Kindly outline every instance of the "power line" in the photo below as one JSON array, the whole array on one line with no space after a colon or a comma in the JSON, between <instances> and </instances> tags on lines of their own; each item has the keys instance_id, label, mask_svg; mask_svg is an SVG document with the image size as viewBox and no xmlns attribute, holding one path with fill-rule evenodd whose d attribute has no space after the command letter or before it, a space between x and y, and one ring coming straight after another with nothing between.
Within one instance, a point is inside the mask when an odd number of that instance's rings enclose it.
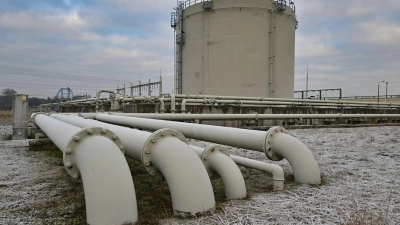
<instances>
[{"instance_id":1,"label":"power line","mask_svg":"<svg viewBox=\"0 0 400 225\"><path fill-rule=\"evenodd\" d=\"M28 55L24 54L11 52L5 51L0 49L0 52L14 55L24 57L36 59L50 61L65 64L78 66L95 69L100 70L105 70L114 72L127 73L133 74L135 75L139 75L139 73L124 71L120 71L106 68L102 68L90 66L73 63L65 62L57 60L45 58ZM140 73L140 75L156 77L158 77L158 75L152 75Z\"/></svg>"}]
</instances>

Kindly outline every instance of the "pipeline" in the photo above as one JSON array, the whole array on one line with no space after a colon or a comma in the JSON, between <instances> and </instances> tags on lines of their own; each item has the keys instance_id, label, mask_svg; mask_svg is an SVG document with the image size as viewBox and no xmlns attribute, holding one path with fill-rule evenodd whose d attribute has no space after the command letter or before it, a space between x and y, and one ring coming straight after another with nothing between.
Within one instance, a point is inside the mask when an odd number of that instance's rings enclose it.
<instances>
[{"instance_id":1,"label":"pipeline","mask_svg":"<svg viewBox=\"0 0 400 225\"><path fill-rule=\"evenodd\" d=\"M252 100L229 100L207 99L183 99L181 105L181 112L184 113L186 112L186 105L189 103L193 103L212 104L210 105L219 104L234 104L242 106L253 106L251 107L258 106L269 106L274 105L297 106L320 106L349 107L367 107L372 106L367 104L362 105L354 104L347 104L345 105L337 103L338 104L322 103L314 103L300 102L292 101L294 102L284 101L272 101L258 100L260 101ZM396 108L393 106L378 106L381 108Z\"/></svg>"},{"instance_id":2,"label":"pipeline","mask_svg":"<svg viewBox=\"0 0 400 225\"><path fill-rule=\"evenodd\" d=\"M400 118L400 114L256 114L258 113L250 114L169 114L147 113L103 113L108 115L112 115L132 117L146 118L150 119L171 120L177 121L198 120L270 120L293 119L335 119L358 118ZM87 118L94 118L102 113L59 113L62 115L78 115Z\"/></svg>"},{"instance_id":3,"label":"pipeline","mask_svg":"<svg viewBox=\"0 0 400 225\"><path fill-rule=\"evenodd\" d=\"M113 95L115 99L116 95L114 91L110 90L98 90L96 93L96 100L95 98L96 104L96 112L98 112L99 108L100 94L104 92L113 94ZM110 104L113 106L113 103Z\"/></svg>"},{"instance_id":4,"label":"pipeline","mask_svg":"<svg viewBox=\"0 0 400 225\"><path fill-rule=\"evenodd\" d=\"M126 155L142 163L150 175L160 179L165 178L168 184L170 190L175 216L194 216L200 213L211 212L215 209L215 200L211 184L206 171L200 159L190 148L186 141L186 138L179 132L169 129L162 129L152 133L141 131L82 118L74 116L68 116L56 114L51 114L51 117L79 127L85 127L100 126L115 132L124 145Z\"/></svg>"},{"instance_id":5,"label":"pipeline","mask_svg":"<svg viewBox=\"0 0 400 225\"><path fill-rule=\"evenodd\" d=\"M270 101L291 102L295 102L302 103L310 105L313 103L318 103L322 104L331 103L336 104L336 106L345 106L348 104L354 105L371 106L388 106L392 108L399 108L400 104L388 103L377 103L352 101L348 101L338 100L339 101L331 100L315 100L301 99L279 98L274 98L254 97L232 96L225 96L205 95L201 95L179 94L171 94L171 113L175 113L176 109L175 104L177 98L190 99L202 99L207 98L219 100L243 100L266 101Z\"/></svg>"},{"instance_id":6,"label":"pipeline","mask_svg":"<svg viewBox=\"0 0 400 225\"><path fill-rule=\"evenodd\" d=\"M309 149L301 142L297 139L287 134L287 132L284 128L276 127L271 128L268 132L241 129L198 124L192 124L177 122L128 117L99 114L96 119L105 122L149 130L155 130L166 127L180 131L187 137L216 143L228 145L261 152L264 152L269 159L276 161L286 158L292 167L296 182L302 183L319 184L321 180L319 169L314 157Z\"/></svg>"},{"instance_id":7,"label":"pipeline","mask_svg":"<svg viewBox=\"0 0 400 225\"><path fill-rule=\"evenodd\" d=\"M64 165L67 171L74 179L81 180L84 188L87 219L87 224L119 224L136 222L138 218L136 199L133 182L128 165L121 150L123 148L122 144L114 133L103 128L95 127L83 129L77 127L42 114L33 114L32 117L36 123L42 130L63 153Z\"/></svg>"},{"instance_id":8,"label":"pipeline","mask_svg":"<svg viewBox=\"0 0 400 225\"><path fill-rule=\"evenodd\" d=\"M121 100L122 102L126 102L143 101L152 101L157 100L160 104L160 113L164 113L165 111L165 105L164 100L163 98L155 97L140 97L134 96L130 98L122 98Z\"/></svg>"},{"instance_id":9,"label":"pipeline","mask_svg":"<svg viewBox=\"0 0 400 225\"><path fill-rule=\"evenodd\" d=\"M227 179L233 179L229 176L231 175L235 176L235 171L237 167L234 167L229 165L225 166L221 166L223 160L220 160L220 162L213 163L213 159L212 157L216 154L221 156L219 157L229 157L235 164L239 165L254 169L271 173L273 176L273 190L278 191L283 190L284 186L284 174L283 170L280 166L241 157L229 154L229 153L223 146L216 144L211 144L204 149L194 146L190 147L201 157L204 162L212 178L216 178L219 174L226 173ZM225 189L227 198L230 199L234 199L227 196L231 195L227 192L234 192ZM226 188L229 183L233 183L230 181L225 182L223 177L222 179ZM237 187L242 189L242 186L235 184L237 185L229 185L229 187ZM238 178L234 180L240 180ZM206 163L210 162L210 164ZM222 172L218 171L222 170Z\"/></svg>"}]
</instances>

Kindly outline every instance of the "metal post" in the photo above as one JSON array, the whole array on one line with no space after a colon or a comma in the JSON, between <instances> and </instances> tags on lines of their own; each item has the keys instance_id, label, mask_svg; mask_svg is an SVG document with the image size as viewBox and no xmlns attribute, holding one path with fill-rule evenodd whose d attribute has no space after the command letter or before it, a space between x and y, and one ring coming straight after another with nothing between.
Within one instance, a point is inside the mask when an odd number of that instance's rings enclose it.
<instances>
[{"instance_id":1,"label":"metal post","mask_svg":"<svg viewBox=\"0 0 400 225\"><path fill-rule=\"evenodd\" d=\"M28 121L27 117L28 111L28 95L18 94L12 96L13 100L12 102L13 128L13 132L12 139L15 140L19 140L26 139L27 137L27 131Z\"/></svg>"},{"instance_id":2,"label":"metal post","mask_svg":"<svg viewBox=\"0 0 400 225\"><path fill-rule=\"evenodd\" d=\"M378 84L378 102L379 104L380 96L380 83L386 82L384 81L380 81Z\"/></svg>"},{"instance_id":3,"label":"metal post","mask_svg":"<svg viewBox=\"0 0 400 225\"><path fill-rule=\"evenodd\" d=\"M386 82L386 89L385 102L386 104L388 93L388 82Z\"/></svg>"}]
</instances>

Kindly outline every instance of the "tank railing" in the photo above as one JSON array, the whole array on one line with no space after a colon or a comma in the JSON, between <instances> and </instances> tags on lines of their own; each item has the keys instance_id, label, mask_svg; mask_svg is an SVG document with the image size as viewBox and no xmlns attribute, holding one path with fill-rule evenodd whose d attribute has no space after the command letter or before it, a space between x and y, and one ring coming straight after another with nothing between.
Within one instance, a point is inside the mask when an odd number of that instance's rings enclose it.
<instances>
[{"instance_id":1,"label":"tank railing","mask_svg":"<svg viewBox=\"0 0 400 225\"><path fill-rule=\"evenodd\" d=\"M211 0L187 0L187 2L186 0L182 6L183 6L183 9L185 9L193 5L205 2L213 1ZM179 5L178 6L179 8Z\"/></svg>"}]
</instances>

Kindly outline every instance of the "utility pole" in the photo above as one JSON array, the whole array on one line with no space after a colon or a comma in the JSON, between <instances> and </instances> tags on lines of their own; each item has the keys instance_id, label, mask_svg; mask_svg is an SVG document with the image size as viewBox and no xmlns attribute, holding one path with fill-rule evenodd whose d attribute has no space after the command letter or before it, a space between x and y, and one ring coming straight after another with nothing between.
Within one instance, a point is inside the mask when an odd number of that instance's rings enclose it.
<instances>
[{"instance_id":1,"label":"utility pole","mask_svg":"<svg viewBox=\"0 0 400 225\"><path fill-rule=\"evenodd\" d=\"M308 62L307 64L307 70L306 83L306 99L308 99Z\"/></svg>"}]
</instances>

